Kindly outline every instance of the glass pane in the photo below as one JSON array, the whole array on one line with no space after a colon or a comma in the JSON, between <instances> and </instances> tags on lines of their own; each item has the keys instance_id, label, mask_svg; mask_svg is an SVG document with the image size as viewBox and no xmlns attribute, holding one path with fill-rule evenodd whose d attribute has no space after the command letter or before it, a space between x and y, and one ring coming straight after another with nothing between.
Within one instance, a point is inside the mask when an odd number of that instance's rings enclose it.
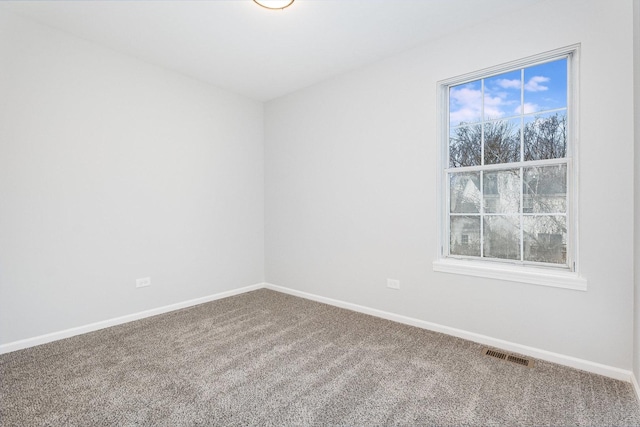
<instances>
[{"instance_id":1,"label":"glass pane","mask_svg":"<svg viewBox=\"0 0 640 427\"><path fill-rule=\"evenodd\" d=\"M481 135L482 129L480 124L465 126L450 129L449 154L449 161L450 167L476 166L481 164Z\"/></svg>"},{"instance_id":2,"label":"glass pane","mask_svg":"<svg viewBox=\"0 0 640 427\"><path fill-rule=\"evenodd\" d=\"M484 84L484 120L490 120L513 116L520 114L522 78L521 75L521 70L517 70L511 72L485 79Z\"/></svg>"},{"instance_id":3,"label":"glass pane","mask_svg":"<svg viewBox=\"0 0 640 427\"><path fill-rule=\"evenodd\" d=\"M484 219L484 257L520 260L520 240L519 217L515 216L486 216Z\"/></svg>"},{"instance_id":4,"label":"glass pane","mask_svg":"<svg viewBox=\"0 0 640 427\"><path fill-rule=\"evenodd\" d=\"M494 164L515 162L520 161L520 130L521 128L520 119L502 120L490 122L484 124L484 156L485 164Z\"/></svg>"},{"instance_id":5,"label":"glass pane","mask_svg":"<svg viewBox=\"0 0 640 427\"><path fill-rule=\"evenodd\" d=\"M524 73L524 114L535 113L535 112L567 107L567 59L559 60L525 68Z\"/></svg>"},{"instance_id":6,"label":"glass pane","mask_svg":"<svg viewBox=\"0 0 640 427\"><path fill-rule=\"evenodd\" d=\"M477 80L472 82L450 87L449 92L449 124L451 127L465 124L480 122L482 117L482 101L481 80Z\"/></svg>"},{"instance_id":7,"label":"glass pane","mask_svg":"<svg viewBox=\"0 0 640 427\"><path fill-rule=\"evenodd\" d=\"M499 171L483 172L484 209L486 213L519 213L520 199L520 174L519 169L508 169Z\"/></svg>"},{"instance_id":8,"label":"glass pane","mask_svg":"<svg viewBox=\"0 0 640 427\"><path fill-rule=\"evenodd\" d=\"M480 187L480 172L472 172L470 173L455 173L450 176L450 212L455 213L479 213L481 200Z\"/></svg>"},{"instance_id":9,"label":"glass pane","mask_svg":"<svg viewBox=\"0 0 640 427\"><path fill-rule=\"evenodd\" d=\"M566 165L554 165L551 166L524 168L523 191L523 213L565 213L567 204L567 169Z\"/></svg>"},{"instance_id":10,"label":"glass pane","mask_svg":"<svg viewBox=\"0 0 640 427\"><path fill-rule=\"evenodd\" d=\"M531 261L559 264L566 264L566 217L562 216L525 216L524 221L524 260Z\"/></svg>"},{"instance_id":11,"label":"glass pane","mask_svg":"<svg viewBox=\"0 0 640 427\"><path fill-rule=\"evenodd\" d=\"M480 256L480 216L452 216L450 219L450 255Z\"/></svg>"},{"instance_id":12,"label":"glass pane","mask_svg":"<svg viewBox=\"0 0 640 427\"><path fill-rule=\"evenodd\" d=\"M557 112L525 117L524 124L524 160L538 160L545 159L562 158L566 157L567 139L567 124L566 111Z\"/></svg>"}]
</instances>

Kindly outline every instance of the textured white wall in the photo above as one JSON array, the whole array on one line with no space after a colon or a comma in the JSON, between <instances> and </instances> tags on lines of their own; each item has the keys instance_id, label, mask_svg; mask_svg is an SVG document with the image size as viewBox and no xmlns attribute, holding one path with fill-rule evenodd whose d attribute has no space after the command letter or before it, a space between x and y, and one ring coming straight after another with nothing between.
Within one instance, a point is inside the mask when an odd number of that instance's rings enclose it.
<instances>
[{"instance_id":1,"label":"textured white wall","mask_svg":"<svg viewBox=\"0 0 640 427\"><path fill-rule=\"evenodd\" d=\"M625 369L632 368L633 314L633 262L634 192L633 125L632 2L570 1L545 2L514 15L497 19L376 64L267 103L265 110L265 226L266 280L270 283L445 325L517 343ZM580 105L580 252L582 269L590 288L584 292L432 272L438 233L436 225L437 81L576 43L582 43ZM386 289L386 278L400 279L401 291Z\"/></svg>"},{"instance_id":2,"label":"textured white wall","mask_svg":"<svg viewBox=\"0 0 640 427\"><path fill-rule=\"evenodd\" d=\"M0 229L0 344L205 296L263 281L263 105L113 52L0 10ZM135 289L135 279L150 276L152 287Z\"/></svg>"}]
</instances>

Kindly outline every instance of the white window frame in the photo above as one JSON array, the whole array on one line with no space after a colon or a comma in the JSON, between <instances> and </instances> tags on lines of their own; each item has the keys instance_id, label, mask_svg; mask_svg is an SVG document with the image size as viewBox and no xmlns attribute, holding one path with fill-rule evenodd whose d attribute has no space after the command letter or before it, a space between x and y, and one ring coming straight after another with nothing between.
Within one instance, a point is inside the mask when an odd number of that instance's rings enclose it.
<instances>
[{"instance_id":1,"label":"white window frame","mask_svg":"<svg viewBox=\"0 0 640 427\"><path fill-rule=\"evenodd\" d=\"M438 222L439 237L436 260L432 263L434 271L525 283L587 291L587 280L580 275L578 256L578 164L578 123L579 67L580 45L576 44L464 75L438 82L438 91L439 127L438 132L440 153L437 166ZM504 73L520 68L525 68L563 58L567 58L568 67L567 82L568 87L567 100L567 213L567 266L539 265L525 265L507 260L480 259L449 256L449 186L447 177L449 137L449 88L454 86ZM520 167L525 162L518 162L513 167ZM526 163L533 166L531 162Z\"/></svg>"}]
</instances>

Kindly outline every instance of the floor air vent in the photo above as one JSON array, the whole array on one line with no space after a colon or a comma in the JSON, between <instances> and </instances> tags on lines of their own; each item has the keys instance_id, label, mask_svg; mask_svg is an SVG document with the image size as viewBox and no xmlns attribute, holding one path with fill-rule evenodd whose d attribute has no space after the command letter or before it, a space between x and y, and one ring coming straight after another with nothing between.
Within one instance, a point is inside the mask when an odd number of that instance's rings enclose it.
<instances>
[{"instance_id":1,"label":"floor air vent","mask_svg":"<svg viewBox=\"0 0 640 427\"><path fill-rule=\"evenodd\" d=\"M526 367L530 367L530 368L534 366L533 360L517 356L512 355L501 351L485 348L482 352L483 355L486 355L497 359L504 360L518 364Z\"/></svg>"},{"instance_id":2,"label":"floor air vent","mask_svg":"<svg viewBox=\"0 0 640 427\"><path fill-rule=\"evenodd\" d=\"M494 350L489 349L485 349L483 352L483 354L496 358L503 360L507 358L507 354Z\"/></svg>"}]
</instances>

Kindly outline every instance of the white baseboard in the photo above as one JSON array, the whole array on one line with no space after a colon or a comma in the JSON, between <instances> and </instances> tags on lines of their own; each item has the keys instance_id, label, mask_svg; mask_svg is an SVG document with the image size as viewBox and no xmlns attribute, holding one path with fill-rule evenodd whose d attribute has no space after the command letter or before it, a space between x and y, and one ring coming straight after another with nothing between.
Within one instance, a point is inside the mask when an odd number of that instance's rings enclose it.
<instances>
[{"instance_id":1,"label":"white baseboard","mask_svg":"<svg viewBox=\"0 0 640 427\"><path fill-rule=\"evenodd\" d=\"M0 345L0 354L3 354L39 345L74 336L141 319L173 311L228 297L255 290L265 287L264 283L256 284L211 295L165 306L123 316L93 323L47 334Z\"/></svg>"},{"instance_id":2,"label":"white baseboard","mask_svg":"<svg viewBox=\"0 0 640 427\"><path fill-rule=\"evenodd\" d=\"M633 375L631 371L626 370L536 348L523 345L463 330L379 310L355 304L320 296L272 284L267 283L263 285L268 289L354 311L421 328L454 336L489 346L574 368L632 383ZM640 398L640 392L637 383L634 383L634 388Z\"/></svg>"},{"instance_id":3,"label":"white baseboard","mask_svg":"<svg viewBox=\"0 0 640 427\"><path fill-rule=\"evenodd\" d=\"M640 387L635 376L636 375L632 373L631 376L631 382L635 392L637 398L640 403Z\"/></svg>"},{"instance_id":4,"label":"white baseboard","mask_svg":"<svg viewBox=\"0 0 640 427\"><path fill-rule=\"evenodd\" d=\"M7 353L98 330L192 306L240 294L258 289L265 288L346 309L429 330L446 334L465 339L493 347L601 375L628 382L632 384L638 398L640 401L640 388L634 374L630 371L532 347L527 346L459 329L388 312L296 290L268 283L259 283L253 285L136 313L22 340L0 345L0 354Z\"/></svg>"}]
</instances>

